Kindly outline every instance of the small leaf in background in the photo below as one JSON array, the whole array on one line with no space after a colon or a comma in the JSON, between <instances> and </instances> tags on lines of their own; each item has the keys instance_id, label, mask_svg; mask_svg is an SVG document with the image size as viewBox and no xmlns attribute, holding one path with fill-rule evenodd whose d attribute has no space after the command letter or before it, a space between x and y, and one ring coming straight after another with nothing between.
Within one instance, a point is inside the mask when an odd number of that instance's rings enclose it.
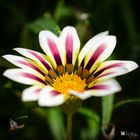
<instances>
[{"instance_id":1,"label":"small leaf in background","mask_svg":"<svg viewBox=\"0 0 140 140\"><path fill-rule=\"evenodd\" d=\"M93 119L97 122L101 121L100 120L99 115L93 110L83 107L81 107L78 112L83 115L91 119Z\"/></svg>"},{"instance_id":2,"label":"small leaf in background","mask_svg":"<svg viewBox=\"0 0 140 140\"><path fill-rule=\"evenodd\" d=\"M28 29L35 33L36 34L37 34L42 30L47 30L51 31L57 35L59 35L60 31L59 26L57 24L50 16L46 15L44 16L41 18L40 18L37 20L28 24L27 25Z\"/></svg>"},{"instance_id":3,"label":"small leaf in background","mask_svg":"<svg viewBox=\"0 0 140 140\"><path fill-rule=\"evenodd\" d=\"M75 12L73 8L69 6L67 6L64 4L64 0L60 0L56 6L56 8L54 14L54 18L57 22L60 21L60 20L65 18L66 17L75 16Z\"/></svg>"},{"instance_id":4,"label":"small leaf in background","mask_svg":"<svg viewBox=\"0 0 140 140\"><path fill-rule=\"evenodd\" d=\"M116 127L112 127L111 123L110 122L112 115L113 108L114 98L114 94L111 95L102 97L102 131L104 136L108 139L112 139L114 137L115 133L115 132L114 128ZM114 133L112 133L112 131L113 129L114 131L113 131ZM111 127L109 126L111 125Z\"/></svg>"},{"instance_id":5,"label":"small leaf in background","mask_svg":"<svg viewBox=\"0 0 140 140\"><path fill-rule=\"evenodd\" d=\"M46 114L46 118L50 128L51 132L53 135L55 139L56 140L65 140L65 133L66 135L65 130L63 116L62 111L57 108L49 108L51 109L47 109Z\"/></svg>"},{"instance_id":6,"label":"small leaf in background","mask_svg":"<svg viewBox=\"0 0 140 140\"><path fill-rule=\"evenodd\" d=\"M131 98L133 99L128 99L118 102L114 105L114 109L116 109L122 106L123 105L130 104L131 103L135 103L140 104L140 98L133 98L135 99Z\"/></svg>"},{"instance_id":7,"label":"small leaf in background","mask_svg":"<svg viewBox=\"0 0 140 140\"><path fill-rule=\"evenodd\" d=\"M81 139L84 140L91 139L95 140L97 139L100 132L100 118L99 116L95 111L84 107L85 108L81 107L78 112L82 115L83 115L86 121L87 125L87 127L83 127L85 128L81 129L81 134L80 132L81 136Z\"/></svg>"}]
</instances>

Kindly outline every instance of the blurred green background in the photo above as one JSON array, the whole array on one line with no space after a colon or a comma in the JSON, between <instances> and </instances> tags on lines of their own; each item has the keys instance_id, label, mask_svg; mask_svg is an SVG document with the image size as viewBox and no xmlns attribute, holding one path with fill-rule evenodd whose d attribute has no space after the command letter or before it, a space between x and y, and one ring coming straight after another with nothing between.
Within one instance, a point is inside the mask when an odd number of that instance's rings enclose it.
<instances>
[{"instance_id":1,"label":"blurred green background","mask_svg":"<svg viewBox=\"0 0 140 140\"><path fill-rule=\"evenodd\" d=\"M23 47L43 52L38 45L38 32L43 29L47 29L52 31L57 34L59 30L68 25L72 25L76 27L80 37L82 45L94 35L103 31L109 30L110 34L117 35L117 45L111 57L112 59L129 60L136 61L139 65L140 55L140 19L139 0L82 0L78 1L74 0L0 0L1 37L0 44L1 42L0 56L4 55L5 54L15 54L15 52L11 50L16 47ZM2 75L5 69L15 67L6 61L1 56L0 59L0 132L0 140L61 140L65 139L65 131L66 117L59 107L57 108L39 108L36 102L24 103L21 100L21 96L22 90L27 87L25 86L9 80ZM117 78L121 85L123 90L119 93L115 94L114 104L111 121L116 126L116 135L114 139L118 140L121 139L135 139L131 137L121 137L121 131L133 132L138 134L137 138L140 137L140 120L139 122L140 114L140 75L139 68L131 73ZM84 101L81 110L73 117L73 130L74 140L100 140L105 139L101 131L102 117L101 98L93 97ZM17 124L20 127L24 124L23 128L18 128L14 130L9 130L10 126L10 119L14 120Z\"/></svg>"}]
</instances>

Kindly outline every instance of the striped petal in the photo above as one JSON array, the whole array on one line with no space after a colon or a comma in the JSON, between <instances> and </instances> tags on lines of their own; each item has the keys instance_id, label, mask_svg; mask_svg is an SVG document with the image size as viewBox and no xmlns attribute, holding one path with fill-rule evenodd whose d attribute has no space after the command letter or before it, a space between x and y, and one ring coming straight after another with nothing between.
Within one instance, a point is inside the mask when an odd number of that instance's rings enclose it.
<instances>
[{"instance_id":1,"label":"striped petal","mask_svg":"<svg viewBox=\"0 0 140 140\"><path fill-rule=\"evenodd\" d=\"M69 93L71 95L73 95L81 99L82 100L84 100L91 97L92 96L93 96L91 93L86 91L82 92L78 92L74 90L70 90Z\"/></svg>"},{"instance_id":2,"label":"striped petal","mask_svg":"<svg viewBox=\"0 0 140 140\"><path fill-rule=\"evenodd\" d=\"M104 31L106 32L103 32L99 34L96 35L87 42L80 52L78 59L78 65L80 66L84 60L84 58L89 51L90 51L93 46L97 46L98 42L99 42L105 37L108 35L108 31Z\"/></svg>"},{"instance_id":3,"label":"striped petal","mask_svg":"<svg viewBox=\"0 0 140 140\"><path fill-rule=\"evenodd\" d=\"M107 61L103 62L95 72L94 74L94 78L97 79L103 80L104 78L104 80L107 79L117 76L124 74L125 74L132 71L138 67L138 66L135 62L131 61L121 61L114 60L110 61Z\"/></svg>"},{"instance_id":4,"label":"striped petal","mask_svg":"<svg viewBox=\"0 0 140 140\"><path fill-rule=\"evenodd\" d=\"M32 85L37 84L42 85L46 85L45 79L46 78L37 72L33 70L21 69L17 68L15 69L9 69L4 72L3 75L8 78L17 82L22 83L28 85Z\"/></svg>"},{"instance_id":5,"label":"striped petal","mask_svg":"<svg viewBox=\"0 0 140 140\"><path fill-rule=\"evenodd\" d=\"M68 64L72 64L74 65L79 52L80 46L80 42L77 32L74 27L68 26L64 28L61 33L60 38L62 41L66 56L66 63Z\"/></svg>"},{"instance_id":6,"label":"striped petal","mask_svg":"<svg viewBox=\"0 0 140 140\"><path fill-rule=\"evenodd\" d=\"M38 100L39 94L40 96L40 92L42 88L43 87L36 86L32 86L28 88L23 91L22 96L22 101L34 101Z\"/></svg>"},{"instance_id":7,"label":"striped petal","mask_svg":"<svg viewBox=\"0 0 140 140\"><path fill-rule=\"evenodd\" d=\"M64 103L64 95L58 92L53 88L49 86L46 86L41 92L38 100L38 104L41 106L50 106L51 107L58 106Z\"/></svg>"},{"instance_id":8,"label":"striped petal","mask_svg":"<svg viewBox=\"0 0 140 140\"><path fill-rule=\"evenodd\" d=\"M29 60L29 59L14 55L4 55L3 58L4 58L15 65L21 68L28 69L34 69L35 70L44 76L47 75L42 71L44 70L40 68L42 67L37 66L37 64L31 60Z\"/></svg>"},{"instance_id":9,"label":"striped petal","mask_svg":"<svg viewBox=\"0 0 140 140\"><path fill-rule=\"evenodd\" d=\"M65 60L64 51L62 47L62 43L58 37L49 31L45 30L43 32L42 30L39 34L39 40L41 48L42 48L47 55L48 56L49 56L51 62L54 67L56 68L56 66L58 66L63 64L63 65L65 64Z\"/></svg>"},{"instance_id":10,"label":"striped petal","mask_svg":"<svg viewBox=\"0 0 140 140\"><path fill-rule=\"evenodd\" d=\"M45 55L42 54L38 52L30 50L30 49L19 48L15 48L13 49L17 51L17 52L30 59L38 64L38 66L42 68L44 72L47 72L52 68Z\"/></svg>"},{"instance_id":11,"label":"striped petal","mask_svg":"<svg viewBox=\"0 0 140 140\"><path fill-rule=\"evenodd\" d=\"M86 92L89 94L90 93L94 96L104 96L108 95L121 91L121 88L119 84L116 80L112 79L104 81L102 81L98 82L92 86L90 87L89 88Z\"/></svg>"},{"instance_id":12,"label":"striped petal","mask_svg":"<svg viewBox=\"0 0 140 140\"><path fill-rule=\"evenodd\" d=\"M110 56L114 49L116 44L116 37L114 36L105 36L104 38L99 41L93 46L92 47L88 52L85 57L84 63L85 69L89 70L91 72L96 69L97 66L107 58Z\"/></svg>"}]
</instances>

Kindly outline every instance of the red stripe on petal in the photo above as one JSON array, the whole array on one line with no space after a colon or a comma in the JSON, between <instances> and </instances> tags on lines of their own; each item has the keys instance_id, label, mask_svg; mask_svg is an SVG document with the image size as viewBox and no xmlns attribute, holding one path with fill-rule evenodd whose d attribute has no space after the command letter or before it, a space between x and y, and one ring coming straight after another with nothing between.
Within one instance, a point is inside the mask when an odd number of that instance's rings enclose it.
<instances>
[{"instance_id":1,"label":"red stripe on petal","mask_svg":"<svg viewBox=\"0 0 140 140\"><path fill-rule=\"evenodd\" d=\"M105 44L101 44L96 50L93 54L89 61L88 62L85 68L85 69L90 70L90 69L92 66L100 56L104 51L106 48Z\"/></svg>"},{"instance_id":2,"label":"red stripe on petal","mask_svg":"<svg viewBox=\"0 0 140 140\"><path fill-rule=\"evenodd\" d=\"M96 72L94 75L95 78L104 72L105 70L117 67L123 66L125 64L121 63L114 63L116 64L112 64L105 67Z\"/></svg>"},{"instance_id":3,"label":"red stripe on petal","mask_svg":"<svg viewBox=\"0 0 140 140\"><path fill-rule=\"evenodd\" d=\"M16 61L21 64L25 65L31 68L32 68L44 76L47 75L43 72L37 67L27 62L20 60Z\"/></svg>"},{"instance_id":4,"label":"red stripe on petal","mask_svg":"<svg viewBox=\"0 0 140 140\"><path fill-rule=\"evenodd\" d=\"M53 90L49 93L53 96L56 96L60 94L61 93L55 90Z\"/></svg>"},{"instance_id":5,"label":"red stripe on petal","mask_svg":"<svg viewBox=\"0 0 140 140\"><path fill-rule=\"evenodd\" d=\"M36 53L32 51L27 51L30 53L35 57L45 66L47 70L50 70L51 68L48 63L44 60L43 59L42 57L41 57Z\"/></svg>"},{"instance_id":6,"label":"red stripe on petal","mask_svg":"<svg viewBox=\"0 0 140 140\"><path fill-rule=\"evenodd\" d=\"M72 64L72 60L73 46L73 39L71 35L69 34L68 34L65 41L66 53L66 58L67 64Z\"/></svg>"},{"instance_id":7,"label":"red stripe on petal","mask_svg":"<svg viewBox=\"0 0 140 140\"><path fill-rule=\"evenodd\" d=\"M39 94L41 90L42 89L35 89L34 93L35 92L37 94Z\"/></svg>"},{"instance_id":8,"label":"red stripe on petal","mask_svg":"<svg viewBox=\"0 0 140 140\"><path fill-rule=\"evenodd\" d=\"M89 88L89 89L98 90L109 90L110 88L110 86L108 85L94 85L94 86Z\"/></svg>"},{"instance_id":9,"label":"red stripe on petal","mask_svg":"<svg viewBox=\"0 0 140 140\"><path fill-rule=\"evenodd\" d=\"M32 79L41 83L45 85L46 85L46 82L44 81L40 78L32 74L28 73L20 73L20 75L30 79Z\"/></svg>"},{"instance_id":10,"label":"red stripe on petal","mask_svg":"<svg viewBox=\"0 0 140 140\"><path fill-rule=\"evenodd\" d=\"M58 49L54 41L50 39L47 39L48 45L55 60L57 65L60 66L58 65L62 65L62 63Z\"/></svg>"},{"instance_id":11,"label":"red stripe on petal","mask_svg":"<svg viewBox=\"0 0 140 140\"><path fill-rule=\"evenodd\" d=\"M105 76L108 76L108 75L114 74L115 72L109 72L101 75L99 77L96 77L96 78L100 78ZM95 77L94 78L95 78Z\"/></svg>"}]
</instances>

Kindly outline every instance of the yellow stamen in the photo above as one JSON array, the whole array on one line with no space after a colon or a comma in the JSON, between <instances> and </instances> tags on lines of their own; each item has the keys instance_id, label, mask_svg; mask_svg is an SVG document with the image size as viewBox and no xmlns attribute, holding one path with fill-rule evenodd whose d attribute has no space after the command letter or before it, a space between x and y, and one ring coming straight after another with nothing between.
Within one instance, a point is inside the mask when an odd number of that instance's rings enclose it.
<instances>
[{"instance_id":1,"label":"yellow stamen","mask_svg":"<svg viewBox=\"0 0 140 140\"><path fill-rule=\"evenodd\" d=\"M63 74L63 75L56 78L53 83L52 86L59 92L66 95L67 97L68 93L67 95L68 90L75 90L81 92L79 91L84 91L85 87L86 87L86 83L84 79L83 81L79 76L75 74L70 74L67 73Z\"/></svg>"}]
</instances>

